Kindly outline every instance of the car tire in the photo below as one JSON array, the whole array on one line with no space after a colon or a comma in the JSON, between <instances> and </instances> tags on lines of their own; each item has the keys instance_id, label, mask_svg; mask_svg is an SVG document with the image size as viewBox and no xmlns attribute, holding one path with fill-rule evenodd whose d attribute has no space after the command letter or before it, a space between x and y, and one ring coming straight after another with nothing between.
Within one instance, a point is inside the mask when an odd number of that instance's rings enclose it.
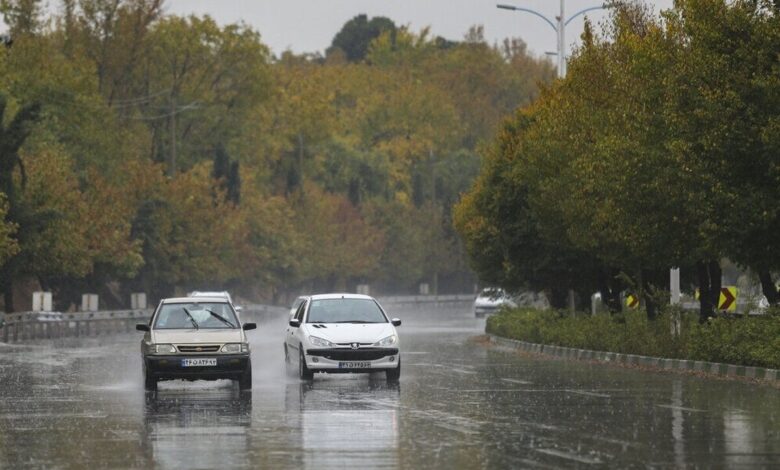
<instances>
[{"instance_id":1,"label":"car tire","mask_svg":"<svg viewBox=\"0 0 780 470\"><path fill-rule=\"evenodd\" d=\"M145 378L144 387L146 391L151 392L157 391L157 386L158 382L157 379L147 372L145 374Z\"/></svg>"},{"instance_id":2,"label":"car tire","mask_svg":"<svg viewBox=\"0 0 780 470\"><path fill-rule=\"evenodd\" d=\"M313 379L313 373L306 364L305 358L302 350L299 355L299 378L302 380L309 381Z\"/></svg>"},{"instance_id":3,"label":"car tire","mask_svg":"<svg viewBox=\"0 0 780 470\"><path fill-rule=\"evenodd\" d=\"M284 347L284 356L285 364L289 365L291 362L290 358L287 344L285 342Z\"/></svg>"},{"instance_id":4,"label":"car tire","mask_svg":"<svg viewBox=\"0 0 780 470\"><path fill-rule=\"evenodd\" d=\"M387 382L393 383L398 382L400 378L401 368L401 362L399 356L398 365L395 369L386 369L386 378Z\"/></svg>"},{"instance_id":5,"label":"car tire","mask_svg":"<svg viewBox=\"0 0 780 470\"><path fill-rule=\"evenodd\" d=\"M252 386L252 372L251 359L248 359L246 368L238 380L239 390L243 391L247 390L251 390Z\"/></svg>"}]
</instances>

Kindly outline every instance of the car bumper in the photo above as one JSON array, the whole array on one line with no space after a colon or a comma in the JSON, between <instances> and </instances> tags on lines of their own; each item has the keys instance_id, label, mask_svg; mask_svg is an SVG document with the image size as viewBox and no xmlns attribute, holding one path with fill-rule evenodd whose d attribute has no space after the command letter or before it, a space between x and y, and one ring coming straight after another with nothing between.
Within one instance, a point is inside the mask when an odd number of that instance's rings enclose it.
<instances>
[{"instance_id":1,"label":"car bumper","mask_svg":"<svg viewBox=\"0 0 780 470\"><path fill-rule=\"evenodd\" d=\"M250 358L249 354L233 355L216 354L207 356L203 355L198 356L192 355L148 355L143 357L145 372L160 380L171 379L202 380L233 379L239 379L246 369ZM217 358L217 366L187 367L182 367L182 359L189 358L208 358Z\"/></svg>"},{"instance_id":2,"label":"car bumper","mask_svg":"<svg viewBox=\"0 0 780 470\"><path fill-rule=\"evenodd\" d=\"M305 357L307 366L310 370L331 373L341 373L370 372L378 370L394 369L398 367L400 357L398 348L363 348L355 350L344 348L325 348L321 349L307 349Z\"/></svg>"},{"instance_id":3,"label":"car bumper","mask_svg":"<svg viewBox=\"0 0 780 470\"><path fill-rule=\"evenodd\" d=\"M501 307L500 305L495 305L497 306L476 306L474 309L475 314L478 316L484 316L484 315L496 313Z\"/></svg>"}]
</instances>

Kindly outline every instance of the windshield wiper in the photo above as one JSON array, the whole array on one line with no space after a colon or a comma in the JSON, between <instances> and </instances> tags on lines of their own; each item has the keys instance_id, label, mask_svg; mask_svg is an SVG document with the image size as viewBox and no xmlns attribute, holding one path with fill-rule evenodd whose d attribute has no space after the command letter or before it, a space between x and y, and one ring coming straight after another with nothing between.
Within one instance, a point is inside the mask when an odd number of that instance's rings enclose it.
<instances>
[{"instance_id":1,"label":"windshield wiper","mask_svg":"<svg viewBox=\"0 0 780 470\"><path fill-rule=\"evenodd\" d=\"M186 314L191 322L194 326L196 330L200 328L199 327L197 322L187 309L184 307L182 307L183 310Z\"/></svg>"},{"instance_id":2,"label":"windshield wiper","mask_svg":"<svg viewBox=\"0 0 780 470\"><path fill-rule=\"evenodd\" d=\"M205 309L207 312L216 318L228 325L232 328L236 327L228 320L222 316L208 309Z\"/></svg>"}]
</instances>

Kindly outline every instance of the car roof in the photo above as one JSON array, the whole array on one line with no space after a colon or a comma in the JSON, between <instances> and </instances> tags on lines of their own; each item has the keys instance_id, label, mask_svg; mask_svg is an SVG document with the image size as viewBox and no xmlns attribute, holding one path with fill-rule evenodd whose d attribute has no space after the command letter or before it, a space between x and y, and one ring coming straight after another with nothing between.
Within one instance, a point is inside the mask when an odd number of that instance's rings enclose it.
<instances>
[{"instance_id":1,"label":"car roof","mask_svg":"<svg viewBox=\"0 0 780 470\"><path fill-rule=\"evenodd\" d=\"M188 294L189 297L219 297L230 298L229 292L225 291L193 291Z\"/></svg>"},{"instance_id":2,"label":"car roof","mask_svg":"<svg viewBox=\"0 0 780 470\"><path fill-rule=\"evenodd\" d=\"M372 297L367 295L347 293L329 293L325 294L319 294L308 297L313 300L345 299L355 299L372 300L376 300Z\"/></svg>"},{"instance_id":3,"label":"car roof","mask_svg":"<svg viewBox=\"0 0 780 470\"><path fill-rule=\"evenodd\" d=\"M216 303L228 303L226 298L221 296L199 296L195 297L191 296L189 297L182 297L170 298L162 299L162 303L166 304L173 303L203 303L207 302Z\"/></svg>"}]
</instances>

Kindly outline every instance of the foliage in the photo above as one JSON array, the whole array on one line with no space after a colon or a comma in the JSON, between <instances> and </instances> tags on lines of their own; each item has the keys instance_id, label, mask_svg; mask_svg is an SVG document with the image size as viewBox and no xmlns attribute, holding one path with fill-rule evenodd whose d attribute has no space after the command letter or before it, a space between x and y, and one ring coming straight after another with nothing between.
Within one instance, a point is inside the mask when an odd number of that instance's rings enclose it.
<instances>
[{"instance_id":1,"label":"foliage","mask_svg":"<svg viewBox=\"0 0 780 470\"><path fill-rule=\"evenodd\" d=\"M780 317L774 315L741 317L722 317L714 318L704 324L699 324L695 315L678 312L674 313L681 316L681 328L679 336L671 334L671 311L666 311L654 321L648 321L647 315L640 311L630 311L620 316L598 315L582 315L572 316L562 312L525 309L504 310L488 319L486 331L499 336L531 342L584 349L669 358L697 360L752 366L780 368L780 343Z\"/></svg>"},{"instance_id":2,"label":"foliage","mask_svg":"<svg viewBox=\"0 0 780 470\"><path fill-rule=\"evenodd\" d=\"M652 292L665 284L669 267L697 268L702 321L711 315L720 290L720 259L727 257L762 274L768 299L778 300L769 272L780 269L780 262L775 259L777 181L775 140L769 137L778 115L779 26L776 2L685 0L658 16L639 3L613 1L610 19L598 35L588 23L581 45L571 59L567 77L547 87L534 105L515 114L486 153L482 173L455 210L456 227L464 238L474 267L484 280L511 288L529 285L556 291L556 279L577 290L563 275L549 276L539 258L553 260L552 266L571 268L582 286L596 285L610 296L632 283L653 317L658 305ZM565 264L559 257L572 254Z\"/></svg>"},{"instance_id":3,"label":"foliage","mask_svg":"<svg viewBox=\"0 0 780 470\"><path fill-rule=\"evenodd\" d=\"M5 220L8 209L8 204L6 200L6 196L2 193L0 193L0 264L4 263L9 258L18 252L18 243L13 237L16 230L16 225Z\"/></svg>"},{"instance_id":4,"label":"foliage","mask_svg":"<svg viewBox=\"0 0 780 470\"><path fill-rule=\"evenodd\" d=\"M101 304L121 306L133 291L147 292L151 300L191 289L231 289L240 295L278 299L309 290L353 289L356 283L371 283L374 290L410 291L421 281L452 290L470 288L474 280L463 260L461 244L451 225L450 208L474 178L479 166L478 145L489 139L502 115L538 96L538 84L552 77L549 61L530 56L518 40L510 47L489 46L476 28L461 42L430 38L426 30L416 33L382 18L357 18L344 25L327 57L286 53L273 58L258 32L243 24L218 25L211 17L165 15L163 0L65 0L54 14L35 1L5 1L0 5L10 24L13 42L0 50L0 94L3 98L0 140L0 274L8 311L21 303L9 295L19 283L35 282L53 291L60 308L69 308L85 291L101 293Z\"/></svg>"},{"instance_id":5,"label":"foliage","mask_svg":"<svg viewBox=\"0 0 780 470\"><path fill-rule=\"evenodd\" d=\"M364 59L373 40L385 32L394 35L396 27L391 19L384 17L375 17L370 19L364 14L360 14L345 23L342 28L334 37L331 46L328 50L328 54L334 54L337 50L342 52L347 60L351 62L359 62Z\"/></svg>"}]
</instances>

